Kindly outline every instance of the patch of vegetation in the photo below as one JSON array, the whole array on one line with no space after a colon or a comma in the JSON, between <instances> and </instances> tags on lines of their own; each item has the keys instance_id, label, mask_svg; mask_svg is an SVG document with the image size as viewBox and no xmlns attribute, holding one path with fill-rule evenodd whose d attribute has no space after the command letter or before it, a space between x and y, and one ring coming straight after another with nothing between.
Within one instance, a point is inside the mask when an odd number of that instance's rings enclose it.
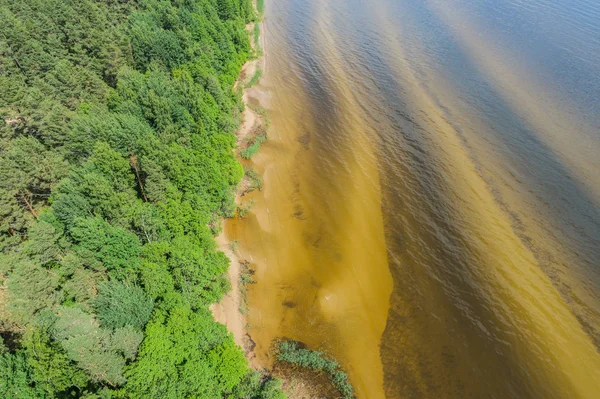
<instances>
[{"instance_id":1,"label":"patch of vegetation","mask_svg":"<svg viewBox=\"0 0 600 399\"><path fill-rule=\"evenodd\" d=\"M264 71L260 68L257 68L257 69L252 77L249 81L245 86L245 88L250 88L257 84L260 80L262 76L263 72Z\"/></svg>"},{"instance_id":2,"label":"patch of vegetation","mask_svg":"<svg viewBox=\"0 0 600 399\"><path fill-rule=\"evenodd\" d=\"M260 117L263 119L264 123L264 127L265 131L269 129L270 123L270 119L269 119L267 110L263 107L257 104L248 103L247 106L253 111Z\"/></svg>"},{"instance_id":3,"label":"patch of vegetation","mask_svg":"<svg viewBox=\"0 0 600 399\"><path fill-rule=\"evenodd\" d=\"M239 241L237 240L232 240L234 241L230 242L228 246L232 253L233 252L234 254L238 254L237 253L239 246Z\"/></svg>"},{"instance_id":4,"label":"patch of vegetation","mask_svg":"<svg viewBox=\"0 0 600 399\"><path fill-rule=\"evenodd\" d=\"M248 142L247 147L240 151L240 156L245 159L249 159L256 155L260 149L260 147L266 140L267 142L267 137L266 133L262 133L255 136L251 138Z\"/></svg>"},{"instance_id":5,"label":"patch of vegetation","mask_svg":"<svg viewBox=\"0 0 600 399\"><path fill-rule=\"evenodd\" d=\"M247 193L256 190L262 191L263 182L263 179L254 169L249 168L245 169L245 175L249 181Z\"/></svg>"},{"instance_id":6,"label":"patch of vegetation","mask_svg":"<svg viewBox=\"0 0 600 399\"><path fill-rule=\"evenodd\" d=\"M336 361L327 359L322 352L314 351L304 348L298 341L281 341L277 343L276 352L276 357L277 361L291 364L311 371L327 373L332 383L339 391L342 395L344 399L350 399L354 398L354 392L353 388L349 382L347 374Z\"/></svg>"},{"instance_id":7,"label":"patch of vegetation","mask_svg":"<svg viewBox=\"0 0 600 399\"><path fill-rule=\"evenodd\" d=\"M257 46L259 45L260 33L260 24L255 22L253 30L254 45Z\"/></svg>"},{"instance_id":8,"label":"patch of vegetation","mask_svg":"<svg viewBox=\"0 0 600 399\"><path fill-rule=\"evenodd\" d=\"M238 218L242 219L246 217L247 215L252 209L256 201L252 200L245 204L241 204L238 206L237 213Z\"/></svg>"},{"instance_id":9,"label":"patch of vegetation","mask_svg":"<svg viewBox=\"0 0 600 399\"><path fill-rule=\"evenodd\" d=\"M281 389L282 385L282 380L278 378L273 378L269 375L265 373L256 371L250 371L245 377L239 385L234 390L231 395L226 396L226 399L236 399L240 398L249 399L287 399Z\"/></svg>"},{"instance_id":10,"label":"patch of vegetation","mask_svg":"<svg viewBox=\"0 0 600 399\"><path fill-rule=\"evenodd\" d=\"M257 10L260 17L261 17L261 19L264 14L264 0L257 0Z\"/></svg>"},{"instance_id":11,"label":"patch of vegetation","mask_svg":"<svg viewBox=\"0 0 600 399\"><path fill-rule=\"evenodd\" d=\"M249 284L255 284L256 282L253 277L255 272L250 266L250 262L243 260L245 261L240 261L240 288L240 313L246 315L248 312L248 305L247 292Z\"/></svg>"},{"instance_id":12,"label":"patch of vegetation","mask_svg":"<svg viewBox=\"0 0 600 399\"><path fill-rule=\"evenodd\" d=\"M263 56L263 52L262 48L260 44L260 26L259 22L254 24L253 33L253 57L255 58L259 58Z\"/></svg>"}]
</instances>

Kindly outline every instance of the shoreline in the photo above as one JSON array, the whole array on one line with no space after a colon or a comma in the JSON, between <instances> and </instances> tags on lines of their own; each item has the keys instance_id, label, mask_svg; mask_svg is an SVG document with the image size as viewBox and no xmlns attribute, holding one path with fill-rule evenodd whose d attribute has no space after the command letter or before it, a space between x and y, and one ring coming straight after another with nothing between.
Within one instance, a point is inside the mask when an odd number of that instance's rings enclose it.
<instances>
[{"instance_id":1,"label":"shoreline","mask_svg":"<svg viewBox=\"0 0 600 399\"><path fill-rule=\"evenodd\" d=\"M254 344L248 331L246 316L241 310L245 300L242 293L242 263L246 261L236 250L237 241L227 236L226 223L242 218L237 213L234 217L222 220L222 229L220 233L215 239L219 251L223 252L230 260L228 275L231 285L231 289L220 302L212 304L210 308L214 318L218 323L224 324L233 335L235 343L243 349L250 368L256 370L265 369L257 361L253 350ZM244 104L240 127L236 133L237 141L236 155L239 161L245 168L252 164L251 160L245 160L239 155L243 142L258 127L265 126L265 119L255 111L255 105L262 106L260 98L264 96L256 86L260 83L260 79L251 87L243 88L242 100ZM263 33L264 15L259 21L248 24L246 30L250 38L252 47L255 51L259 48L263 50L259 57L247 61L243 66L238 79L234 87L234 91L241 85L246 85L260 68L264 72L265 66L264 37ZM242 197L248 193L247 188L248 178L245 174L236 190L234 200L239 210L242 205ZM255 24L258 24L261 33L257 45L252 34ZM257 5L254 1L255 11Z\"/></svg>"},{"instance_id":2,"label":"shoreline","mask_svg":"<svg viewBox=\"0 0 600 399\"><path fill-rule=\"evenodd\" d=\"M261 86L266 70L266 57L263 13L258 22L248 24L246 28L253 48L258 57L247 61L242 68L233 90L238 90L242 85L242 99L244 106L240 126L236 134L236 157L245 170L244 176L236 188L234 199L237 209L234 217L221 219L222 228L215 240L219 250L225 254L231 262L227 273L231 284L231 290L218 302L210 306L214 319L225 326L232 333L235 343L241 347L250 369L281 380L282 384L281 388L288 399L297 399L335 397L355 397L354 387L348 383L348 374L331 355L307 348L311 358L324 356L330 364L337 365L336 376L344 375L342 383L336 383L332 375L325 375L319 367L299 363L292 360L277 361L274 350L277 340L273 341L267 355L261 350L260 333L252 329L249 323L250 311L262 318L260 304L249 304L247 298L251 284L257 283L253 277L257 271L260 275L265 266L262 261L254 258L262 258L259 251L250 250L250 243L253 239L244 235L244 231L248 223L258 225L262 231L269 231L271 215L268 206L264 207L270 182L274 181L271 166L267 167L259 160L253 159L252 155L260 156L262 150L253 152L249 157L244 153L259 135L268 136L267 131L270 123L267 110L271 104L270 92ZM247 172L259 173L261 185L257 187ZM257 46L255 28L257 24L260 32ZM297 344L304 348L304 343L290 340L289 342ZM258 209L250 210L257 200ZM261 190L263 185L267 187L265 191Z\"/></svg>"}]
</instances>

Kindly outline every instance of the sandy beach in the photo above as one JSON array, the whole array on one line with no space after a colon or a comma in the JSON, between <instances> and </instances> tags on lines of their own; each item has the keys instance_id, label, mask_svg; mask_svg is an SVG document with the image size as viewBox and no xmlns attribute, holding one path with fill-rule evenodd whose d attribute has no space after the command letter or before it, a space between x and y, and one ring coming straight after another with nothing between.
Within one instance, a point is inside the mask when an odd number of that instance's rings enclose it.
<instances>
[{"instance_id":1,"label":"sandy beach","mask_svg":"<svg viewBox=\"0 0 600 399\"><path fill-rule=\"evenodd\" d=\"M241 280L242 276L242 264L247 261L243 255L239 253L237 242L227 236L225 225L235 219L240 219L237 215L232 219L223 219L223 230L215 239L219 249L230 259L230 265L228 275L231 285L231 289L220 302L213 304L210 308L215 319L226 326L233 335L235 342L243 348L251 368L258 369L262 367L256 362L253 350L254 344L247 330L246 316L242 310L244 305ZM248 88L244 88L242 97L245 107L240 128L236 133L238 146L237 157L246 168L253 163L249 160L244 160L240 157L238 152L247 137L260 126L265 124L264 118L255 111L257 105L262 106L260 99L266 97L257 84ZM265 58L264 54L259 57L248 61L243 67L235 87L246 85L259 69L265 70ZM242 199L248 192L248 179L245 175L238 187L235 197L235 203L239 206L243 203ZM253 48L258 49L252 34L255 23L249 23L247 29ZM264 49L264 35L260 34L258 47ZM262 21L258 23L261 31L264 29Z\"/></svg>"}]
</instances>

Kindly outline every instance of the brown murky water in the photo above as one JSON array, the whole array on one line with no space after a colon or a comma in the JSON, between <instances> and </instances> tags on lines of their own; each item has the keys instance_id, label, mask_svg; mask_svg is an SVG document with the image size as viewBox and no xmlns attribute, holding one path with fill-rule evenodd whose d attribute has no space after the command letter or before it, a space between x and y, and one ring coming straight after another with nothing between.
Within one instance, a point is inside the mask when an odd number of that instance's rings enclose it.
<instances>
[{"instance_id":1,"label":"brown murky water","mask_svg":"<svg viewBox=\"0 0 600 399\"><path fill-rule=\"evenodd\" d=\"M258 359L266 365L271 342L279 336L295 339L336 356L347 370L360 398L600 398L600 269L600 7L590 1L444 0L281 0L266 2L266 72L260 86L271 121L269 141L252 162L265 179L265 190L252 196L256 203L248 219L226 223L228 237L239 240L243 253L256 264L258 282L250 291L249 331L256 342Z\"/></svg>"}]
</instances>

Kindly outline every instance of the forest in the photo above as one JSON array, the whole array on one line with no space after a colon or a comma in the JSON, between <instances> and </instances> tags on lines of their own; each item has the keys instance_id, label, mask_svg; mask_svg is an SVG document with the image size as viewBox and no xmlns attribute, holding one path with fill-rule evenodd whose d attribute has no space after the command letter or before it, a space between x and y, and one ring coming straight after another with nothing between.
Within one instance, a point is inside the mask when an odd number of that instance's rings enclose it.
<instances>
[{"instance_id":1,"label":"forest","mask_svg":"<svg viewBox=\"0 0 600 399\"><path fill-rule=\"evenodd\" d=\"M240 93L232 88L251 50L245 26L257 17L250 0L0 0L0 337L0 398L284 398L280 381L250 370L242 352L225 327L214 320L207 306L219 300L230 287L225 275L230 261L216 249L215 238L222 218L234 215L233 191L245 172L234 156L235 134L243 109Z\"/></svg>"}]
</instances>

